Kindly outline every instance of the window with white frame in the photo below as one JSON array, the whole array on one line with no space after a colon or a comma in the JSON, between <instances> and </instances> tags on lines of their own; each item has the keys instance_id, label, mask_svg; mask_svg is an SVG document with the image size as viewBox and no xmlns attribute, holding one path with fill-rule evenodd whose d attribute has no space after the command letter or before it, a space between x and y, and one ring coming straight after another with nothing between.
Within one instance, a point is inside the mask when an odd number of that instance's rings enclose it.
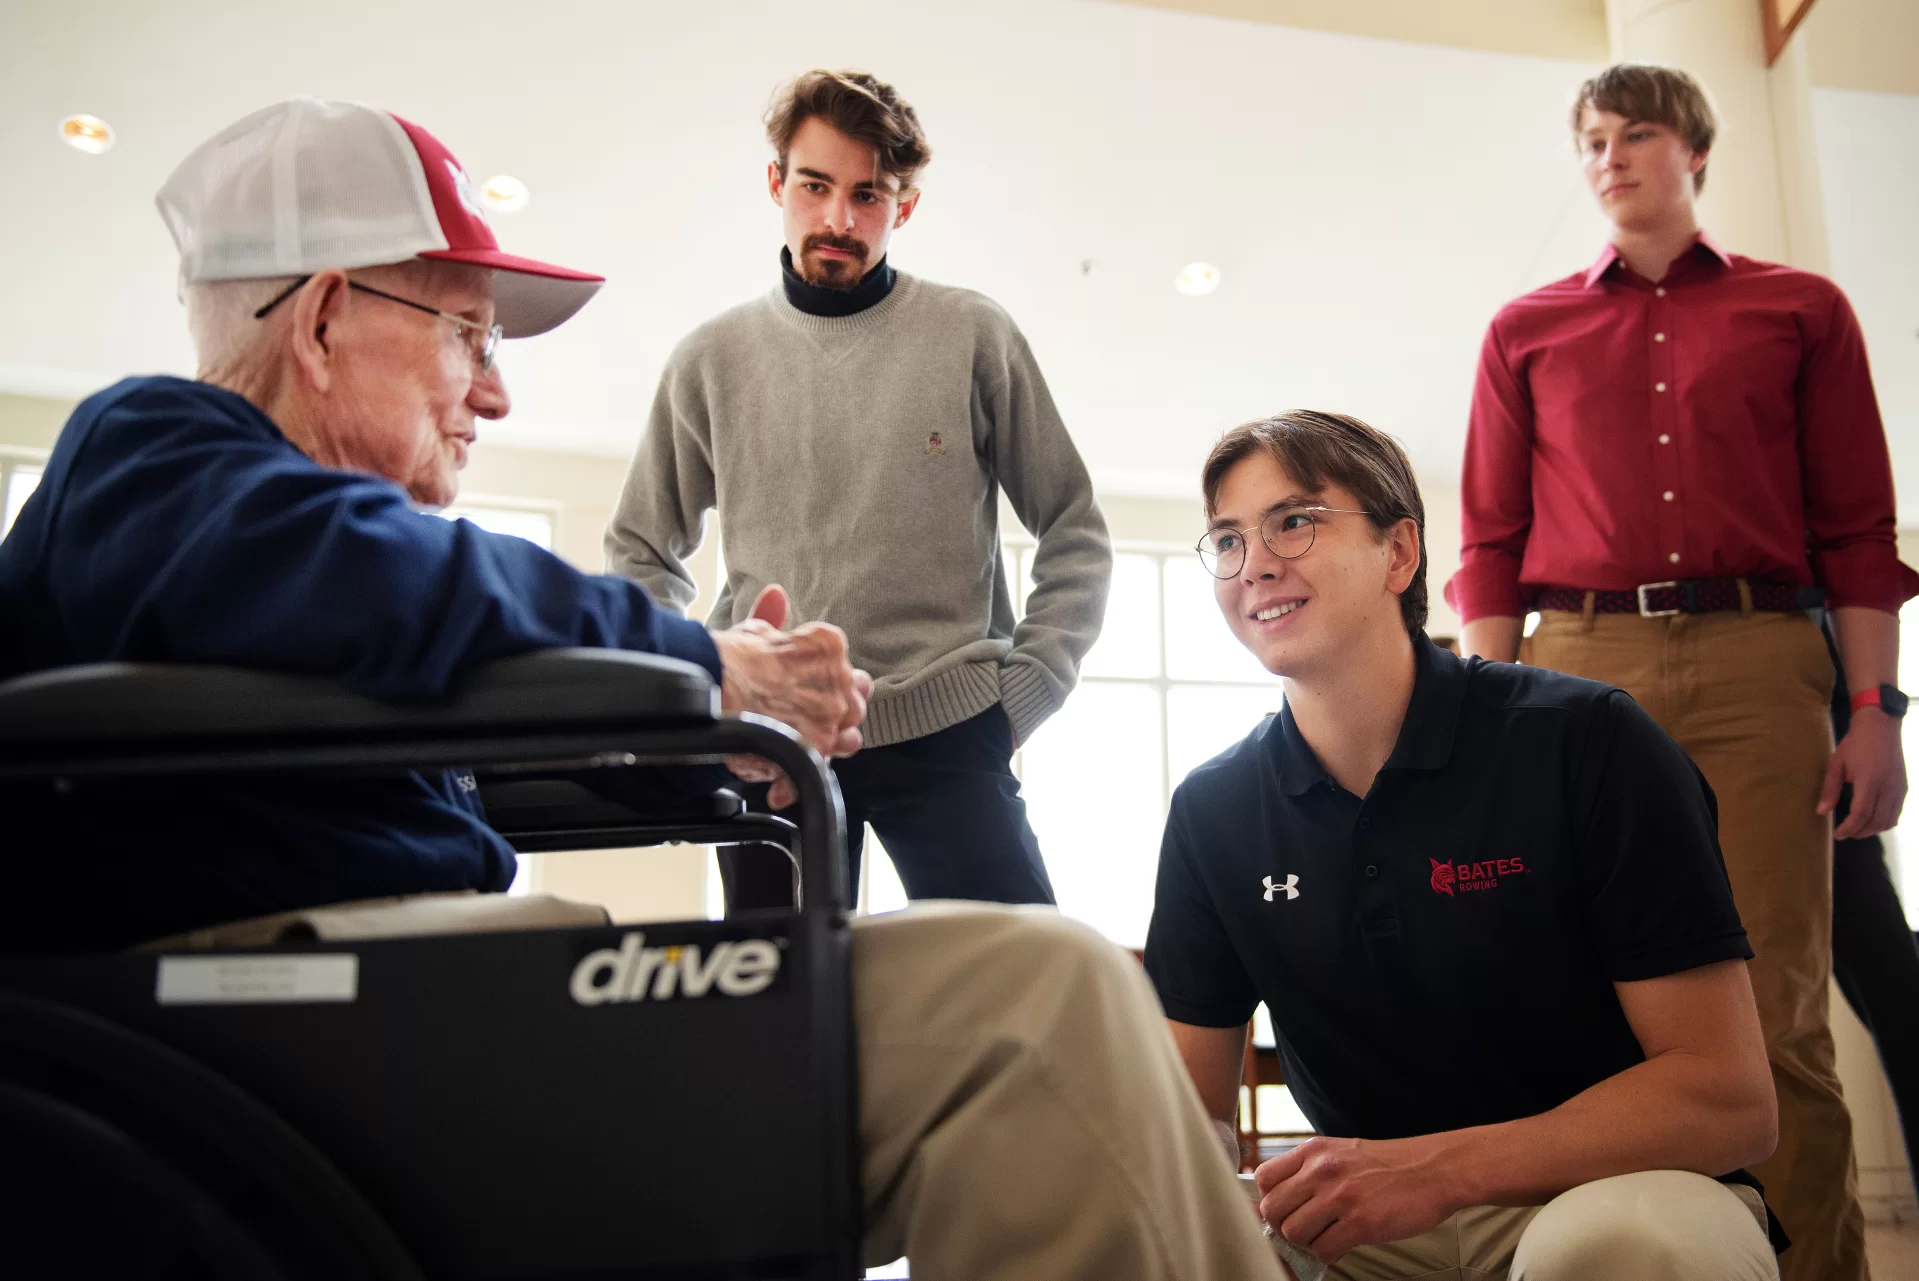
<instances>
[{"instance_id":1,"label":"window with white frame","mask_svg":"<svg viewBox=\"0 0 1919 1281\"><path fill-rule=\"evenodd\" d=\"M1919 931L1919 798L1909 796L1901 821L1884 839L1893 877L1903 904L1908 924ZM1900 631L1905 642L1900 648L1897 683L1901 691L1919 690L1919 599L1904 604L1900 611ZM1919 776L1919 711L1901 720L1901 734L1908 771Z\"/></svg>"},{"instance_id":2,"label":"window with white frame","mask_svg":"<svg viewBox=\"0 0 1919 1281\"><path fill-rule=\"evenodd\" d=\"M1151 911L1160 839L1172 791L1191 769L1239 741L1281 703L1281 685L1234 639L1214 600L1213 581L1191 548L1133 547L1116 551L1112 589L1101 637L1084 662L1078 689L1018 754L1024 797L1063 912L1089 923L1123 946L1143 946ZM1022 602L1031 585L1032 550L1021 549L1014 578L1015 599Z\"/></svg>"},{"instance_id":3,"label":"window with white frame","mask_svg":"<svg viewBox=\"0 0 1919 1281\"><path fill-rule=\"evenodd\" d=\"M4 538L10 530L29 497L37 487L43 473L46 456L44 451L6 448L0 450L0 538Z\"/></svg>"},{"instance_id":4,"label":"window with white frame","mask_svg":"<svg viewBox=\"0 0 1919 1281\"><path fill-rule=\"evenodd\" d=\"M1214 600L1211 578L1191 548L1124 543L1115 555L1113 582L1101 636L1082 666L1081 680L1063 708L1046 721L1014 758L1028 812L1063 913L1087 922L1124 947L1142 947L1152 907L1160 839L1172 791L1192 768L1231 746L1281 705L1281 685L1233 638ZM904 906L905 892L870 832L857 897L867 912ZM1027 542L1007 548L1007 574L1017 612L1031 589L1033 549Z\"/></svg>"}]
</instances>

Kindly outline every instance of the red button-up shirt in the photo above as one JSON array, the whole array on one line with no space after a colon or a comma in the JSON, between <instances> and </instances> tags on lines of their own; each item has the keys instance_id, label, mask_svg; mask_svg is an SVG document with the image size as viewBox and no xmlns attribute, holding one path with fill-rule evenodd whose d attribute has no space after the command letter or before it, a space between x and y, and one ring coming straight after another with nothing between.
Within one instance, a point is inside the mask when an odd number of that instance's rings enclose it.
<instances>
[{"instance_id":1,"label":"red button-up shirt","mask_svg":"<svg viewBox=\"0 0 1919 1281\"><path fill-rule=\"evenodd\" d=\"M1919 576L1897 560L1895 503L1888 451L1858 323L1841 290L1819 275L1726 253L1703 235L1657 285L1634 273L1611 245L1590 269L1515 300L1497 313L1484 342L1473 399L1462 481L1463 566L1446 587L1446 598L1464 619L1525 613L1539 588L1622 589L1671 579L1745 577L1826 588L1832 603L1893 611L1919 591Z\"/></svg>"}]
</instances>

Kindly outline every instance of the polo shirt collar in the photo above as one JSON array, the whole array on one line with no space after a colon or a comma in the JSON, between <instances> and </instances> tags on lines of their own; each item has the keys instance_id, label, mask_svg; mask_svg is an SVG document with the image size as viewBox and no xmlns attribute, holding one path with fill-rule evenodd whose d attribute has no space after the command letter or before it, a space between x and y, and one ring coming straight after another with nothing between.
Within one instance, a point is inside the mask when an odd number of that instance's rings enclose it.
<instances>
[{"instance_id":1,"label":"polo shirt collar","mask_svg":"<svg viewBox=\"0 0 1919 1281\"><path fill-rule=\"evenodd\" d=\"M1422 633L1415 641L1416 674L1413 695L1396 745L1384 768L1426 770L1442 768L1449 762L1467 684L1466 664L1448 650L1442 649Z\"/></svg>"},{"instance_id":2,"label":"polo shirt collar","mask_svg":"<svg viewBox=\"0 0 1919 1281\"><path fill-rule=\"evenodd\" d=\"M1583 278L1588 289L1596 286L1616 264L1623 264L1623 259L1616 245L1608 243ZM1701 231L1688 254L1693 254L1702 249L1724 266L1730 267L1732 263L1730 255L1717 244L1706 232Z\"/></svg>"},{"instance_id":3,"label":"polo shirt collar","mask_svg":"<svg viewBox=\"0 0 1919 1281\"><path fill-rule=\"evenodd\" d=\"M1422 633L1414 642L1416 668L1414 689L1398 739L1384 769L1432 770L1444 767L1450 759L1468 678L1464 662L1435 644ZM1275 760L1282 793L1295 797L1331 780L1299 730L1289 704L1283 704L1280 712L1263 730L1264 742Z\"/></svg>"}]
</instances>

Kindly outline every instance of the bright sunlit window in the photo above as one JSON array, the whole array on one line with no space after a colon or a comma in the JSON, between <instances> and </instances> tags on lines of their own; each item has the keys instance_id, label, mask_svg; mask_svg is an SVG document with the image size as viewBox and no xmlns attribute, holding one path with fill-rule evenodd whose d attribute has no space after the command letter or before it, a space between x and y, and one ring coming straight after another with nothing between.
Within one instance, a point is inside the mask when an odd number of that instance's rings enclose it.
<instances>
[{"instance_id":1,"label":"bright sunlit window","mask_svg":"<svg viewBox=\"0 0 1919 1281\"><path fill-rule=\"evenodd\" d=\"M0 454L0 510L0 538L4 538L11 529L26 501L39 484L44 468L41 462Z\"/></svg>"},{"instance_id":2,"label":"bright sunlit window","mask_svg":"<svg viewBox=\"0 0 1919 1281\"><path fill-rule=\"evenodd\" d=\"M490 532L521 537L547 550L552 550L555 537L556 509L547 506L515 505L484 501L461 502L441 510L437 514L447 519L464 519Z\"/></svg>"},{"instance_id":3,"label":"bright sunlit window","mask_svg":"<svg viewBox=\"0 0 1919 1281\"><path fill-rule=\"evenodd\" d=\"M1901 821L1884 839L1894 878L1909 924L1919 931L1919 811L1919 802L1909 796ZM1919 689L1919 629L1919 599L1904 605L1900 612L1902 643L1899 657L1897 686L1906 691ZM1909 772L1919 775L1919 722L1919 714L1904 717L1901 734Z\"/></svg>"},{"instance_id":4,"label":"bright sunlit window","mask_svg":"<svg viewBox=\"0 0 1919 1281\"><path fill-rule=\"evenodd\" d=\"M1081 682L1062 710L1042 725L1016 761L1028 810L1063 912L1090 923L1116 942L1129 947L1143 946L1151 911L1160 840L1171 792L1191 769L1234 744L1281 704L1281 684L1233 639L1213 599L1212 581L1194 553L1185 549L1126 551L1116 553L1113 585L1102 635L1083 666ZM1012 578L1016 603L1030 590L1032 551L1023 549Z\"/></svg>"},{"instance_id":5,"label":"bright sunlit window","mask_svg":"<svg viewBox=\"0 0 1919 1281\"><path fill-rule=\"evenodd\" d=\"M1124 947L1142 947L1150 919L1161 834L1173 788L1195 767L1234 744L1281 704L1281 685L1233 639L1213 599L1211 579L1190 549L1117 552L1105 625L1064 708L1046 721L1013 762L1062 912L1087 922ZM869 828L856 899L864 912L903 908L907 898L876 836ZM1017 611L1031 587L1032 548L1009 549L1006 569Z\"/></svg>"}]
</instances>

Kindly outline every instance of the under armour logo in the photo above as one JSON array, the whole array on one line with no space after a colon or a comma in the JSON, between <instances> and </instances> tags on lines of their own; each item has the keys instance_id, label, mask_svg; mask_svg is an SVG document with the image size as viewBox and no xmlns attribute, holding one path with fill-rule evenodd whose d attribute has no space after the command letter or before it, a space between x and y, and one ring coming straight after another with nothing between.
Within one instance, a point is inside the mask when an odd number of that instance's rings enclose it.
<instances>
[{"instance_id":1,"label":"under armour logo","mask_svg":"<svg viewBox=\"0 0 1919 1281\"><path fill-rule=\"evenodd\" d=\"M1298 874L1288 874L1284 883L1277 883L1269 876L1263 878L1262 883L1265 890L1264 901L1272 902L1276 893L1283 892L1288 900L1297 899L1301 892L1296 888L1299 880Z\"/></svg>"}]
</instances>

